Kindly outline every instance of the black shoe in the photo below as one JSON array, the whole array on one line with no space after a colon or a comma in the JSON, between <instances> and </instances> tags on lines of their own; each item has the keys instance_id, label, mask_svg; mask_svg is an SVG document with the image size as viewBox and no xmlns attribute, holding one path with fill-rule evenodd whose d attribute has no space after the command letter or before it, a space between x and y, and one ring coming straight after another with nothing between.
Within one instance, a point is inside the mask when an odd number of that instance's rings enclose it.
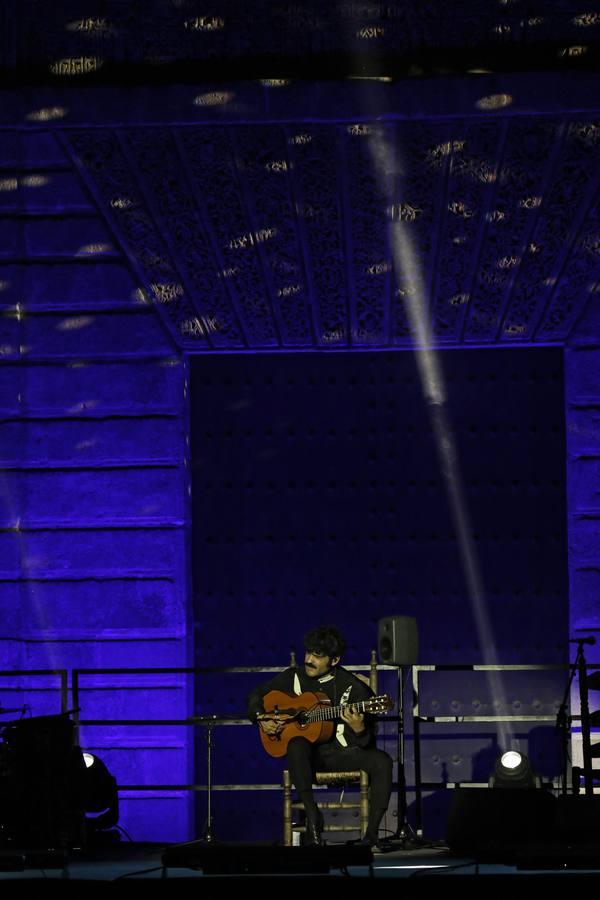
<instances>
[{"instance_id":1,"label":"black shoe","mask_svg":"<svg viewBox=\"0 0 600 900\"><path fill-rule=\"evenodd\" d=\"M383 852L388 852L381 848L380 843L378 840L365 835L364 837L347 841L346 844L359 848L366 848L370 850L374 853Z\"/></svg>"},{"instance_id":2,"label":"black shoe","mask_svg":"<svg viewBox=\"0 0 600 900\"><path fill-rule=\"evenodd\" d=\"M371 835L367 832L363 837L356 840L348 842L359 846L365 846L375 848L380 843L378 837Z\"/></svg>"},{"instance_id":3,"label":"black shoe","mask_svg":"<svg viewBox=\"0 0 600 900\"><path fill-rule=\"evenodd\" d=\"M378 838L374 844L371 844L371 848L374 853L383 854L393 852L395 848L393 842L388 838Z\"/></svg>"},{"instance_id":4,"label":"black shoe","mask_svg":"<svg viewBox=\"0 0 600 900\"><path fill-rule=\"evenodd\" d=\"M322 812L317 809L317 815L306 812L306 827L304 843L305 846L323 846L321 835L324 823Z\"/></svg>"}]
</instances>

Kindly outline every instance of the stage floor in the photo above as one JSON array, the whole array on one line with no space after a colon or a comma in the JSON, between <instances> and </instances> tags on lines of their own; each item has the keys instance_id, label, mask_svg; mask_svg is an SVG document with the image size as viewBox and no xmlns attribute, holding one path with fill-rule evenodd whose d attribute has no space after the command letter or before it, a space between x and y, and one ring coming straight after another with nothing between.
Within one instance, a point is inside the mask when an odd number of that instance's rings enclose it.
<instances>
[{"instance_id":1,"label":"stage floor","mask_svg":"<svg viewBox=\"0 0 600 900\"><path fill-rule=\"evenodd\" d=\"M402 897L442 896L451 890L452 896L488 898L492 896L531 897L536 890L597 890L600 886L600 845L543 845L503 848L497 859L457 856L442 845L408 849L396 848L383 854L337 845L320 848L285 848L276 844L214 843L208 846L199 841L175 845L123 843L82 854L25 851L24 857L7 850L0 851L0 890L5 897L28 891L58 890L67 894L103 887L122 896L142 891L144 897L159 893L176 897L220 897L230 890L259 888L310 891L320 888L342 890L344 895L359 896L378 888L372 882L379 881L382 890L389 890L394 879Z\"/></svg>"}]
</instances>

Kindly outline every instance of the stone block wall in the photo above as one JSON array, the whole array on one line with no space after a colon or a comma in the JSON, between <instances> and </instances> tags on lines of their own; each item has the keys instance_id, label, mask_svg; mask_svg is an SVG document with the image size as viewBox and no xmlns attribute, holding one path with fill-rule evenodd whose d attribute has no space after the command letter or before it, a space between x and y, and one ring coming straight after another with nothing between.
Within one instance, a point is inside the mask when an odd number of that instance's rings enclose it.
<instances>
[{"instance_id":1,"label":"stone block wall","mask_svg":"<svg viewBox=\"0 0 600 900\"><path fill-rule=\"evenodd\" d=\"M185 667L188 663L188 510L186 365L156 311L144 299L132 271L55 134L34 130L3 132L0 138L0 404L0 664L3 669L68 669L69 684L74 668ZM103 759L120 784L190 784L192 779L190 727L152 725L81 727L80 744ZM184 674L130 676L110 673L80 676L79 702L81 719L180 719L190 713L191 680ZM134 840L185 840L193 835L190 792L171 790L121 791L121 824ZM27 715L53 714L61 710L56 676L0 676L1 708L24 709Z\"/></svg>"}]
</instances>

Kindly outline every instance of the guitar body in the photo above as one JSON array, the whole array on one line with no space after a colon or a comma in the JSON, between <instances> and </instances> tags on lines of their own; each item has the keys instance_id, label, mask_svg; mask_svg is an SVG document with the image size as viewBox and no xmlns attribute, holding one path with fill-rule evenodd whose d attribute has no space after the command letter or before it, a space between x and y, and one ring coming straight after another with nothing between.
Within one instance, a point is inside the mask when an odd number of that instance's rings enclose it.
<instances>
[{"instance_id":1,"label":"guitar body","mask_svg":"<svg viewBox=\"0 0 600 900\"><path fill-rule=\"evenodd\" d=\"M286 756L289 741L296 737L302 737L312 743L323 743L332 737L334 730L334 722L329 720L306 722L302 721L302 715L322 705L330 708L331 702L325 693L317 692L305 692L297 696L278 691L271 691L263 697L263 702L266 716L275 715L282 719L291 719L283 727L282 731L277 735L268 735L260 728L260 735L263 746L267 753L273 757Z\"/></svg>"}]
</instances>

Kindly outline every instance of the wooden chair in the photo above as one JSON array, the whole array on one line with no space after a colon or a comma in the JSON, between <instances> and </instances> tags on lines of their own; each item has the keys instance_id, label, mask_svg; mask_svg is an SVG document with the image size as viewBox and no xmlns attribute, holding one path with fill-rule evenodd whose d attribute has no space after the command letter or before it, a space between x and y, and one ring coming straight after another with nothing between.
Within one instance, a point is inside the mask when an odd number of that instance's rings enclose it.
<instances>
[{"instance_id":1,"label":"wooden chair","mask_svg":"<svg viewBox=\"0 0 600 900\"><path fill-rule=\"evenodd\" d=\"M333 823L330 817L324 817L323 832L342 832L359 831L362 838L367 830L369 811L369 785L368 774L362 770L342 772L315 772L314 784L340 790L339 800L319 800L317 795L317 806L322 810L355 810L359 822L344 824ZM293 823L294 811L304 809L303 804L292 799L294 789L291 780L289 770L285 769L283 773L283 842L286 847L294 844L294 834L304 833L306 829L303 824ZM369 685L375 694L377 694L377 659L376 652L374 649L371 654L369 678L359 673L353 673ZM350 785L359 787L358 792L353 799L344 799L345 788ZM292 665L296 664L293 656Z\"/></svg>"}]
</instances>

